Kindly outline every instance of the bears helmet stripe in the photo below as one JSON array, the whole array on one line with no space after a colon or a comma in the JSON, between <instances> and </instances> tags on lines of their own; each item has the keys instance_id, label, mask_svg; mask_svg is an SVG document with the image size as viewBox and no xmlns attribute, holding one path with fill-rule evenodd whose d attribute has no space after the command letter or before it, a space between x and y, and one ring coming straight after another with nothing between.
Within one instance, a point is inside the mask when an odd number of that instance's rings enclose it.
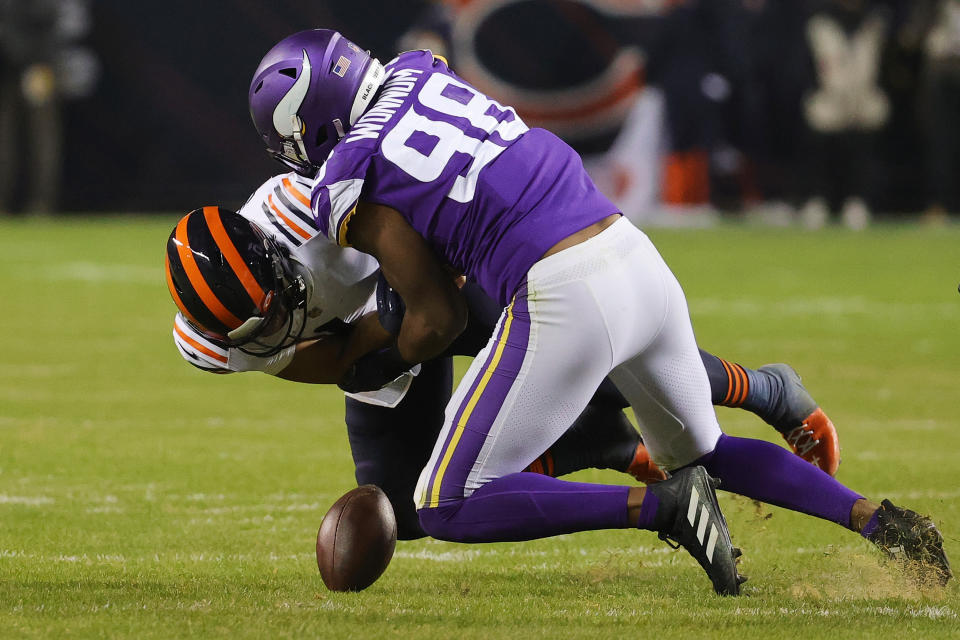
<instances>
[{"instance_id":1,"label":"bears helmet stripe","mask_svg":"<svg viewBox=\"0 0 960 640\"><path fill-rule=\"evenodd\" d=\"M265 311L264 305L267 295L241 256L227 232L222 221L218 207L208 206L203 208L204 218L216 244L246 291L250 298L261 312Z\"/></svg>"},{"instance_id":2,"label":"bears helmet stripe","mask_svg":"<svg viewBox=\"0 0 960 640\"><path fill-rule=\"evenodd\" d=\"M179 250L179 241L175 238L175 229L168 240L167 246L168 286L174 301L180 311L191 323L209 333L222 339L230 329L219 320L209 308L194 288L181 261Z\"/></svg>"},{"instance_id":3,"label":"bears helmet stripe","mask_svg":"<svg viewBox=\"0 0 960 640\"><path fill-rule=\"evenodd\" d=\"M166 265L167 269L167 283L172 297L179 310L192 324L218 336L224 336L227 330L205 305L191 285L181 261L174 229L167 241Z\"/></svg>"},{"instance_id":4,"label":"bears helmet stripe","mask_svg":"<svg viewBox=\"0 0 960 640\"><path fill-rule=\"evenodd\" d=\"M199 326L200 323L196 320L183 302L174 283L171 272L170 258L169 253L165 257L165 262L166 280L169 291L177 307L190 321Z\"/></svg>"},{"instance_id":5,"label":"bears helmet stripe","mask_svg":"<svg viewBox=\"0 0 960 640\"><path fill-rule=\"evenodd\" d=\"M188 214L177 224L176 231L177 251L182 265L192 287L198 295L206 308L215 316L220 323L232 329L241 325L244 321L227 309L214 293L203 276L194 256L194 252L191 248L188 232L188 224L193 214Z\"/></svg>"}]
</instances>

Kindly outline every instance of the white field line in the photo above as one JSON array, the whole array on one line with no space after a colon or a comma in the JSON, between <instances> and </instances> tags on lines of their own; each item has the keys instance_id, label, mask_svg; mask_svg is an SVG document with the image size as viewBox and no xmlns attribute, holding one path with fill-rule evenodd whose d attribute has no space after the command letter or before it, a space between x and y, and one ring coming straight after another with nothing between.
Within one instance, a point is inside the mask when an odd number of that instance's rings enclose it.
<instances>
[{"instance_id":1,"label":"white field line","mask_svg":"<svg viewBox=\"0 0 960 640\"><path fill-rule=\"evenodd\" d=\"M495 551L488 552L476 550L438 552L432 552L424 550L412 551L396 551L393 558L400 558L418 560L428 560L436 562L465 562L479 557L496 555Z\"/></svg>"},{"instance_id":2,"label":"white field line","mask_svg":"<svg viewBox=\"0 0 960 640\"><path fill-rule=\"evenodd\" d=\"M285 504L246 504L198 509L195 513L200 513L208 515L220 515L234 513L241 513L253 511L277 511L286 512L309 511L315 511L321 514L325 513L329 505L324 505L314 502L315 503ZM191 513L192 511L188 509L185 513Z\"/></svg>"},{"instance_id":3,"label":"white field line","mask_svg":"<svg viewBox=\"0 0 960 640\"><path fill-rule=\"evenodd\" d=\"M952 303L902 303L887 301L877 301L859 297L810 297L766 300L714 298L687 298L692 315L730 315L750 316L759 314L782 317L793 316L812 316L821 317L826 315L837 316L914 316L946 318L960 316L960 307Z\"/></svg>"},{"instance_id":4,"label":"white field line","mask_svg":"<svg viewBox=\"0 0 960 640\"><path fill-rule=\"evenodd\" d=\"M181 563L204 564L210 563L219 564L226 562L237 563L259 561L277 562L315 560L315 554L310 552L291 554L279 554L272 552L261 555L241 553L227 554L217 552L173 553L159 553L148 555L128 556L121 554L46 554L17 549L0 550L0 560L26 559L43 563L88 564L107 564L122 563L145 564L162 564Z\"/></svg>"},{"instance_id":5,"label":"white field line","mask_svg":"<svg viewBox=\"0 0 960 640\"><path fill-rule=\"evenodd\" d=\"M45 554L19 549L0 549L0 560L27 559L42 562L69 563L106 563L127 562L140 564L163 563L189 563L198 564L211 563L261 561L267 560L272 562L313 560L316 556L311 551L293 554L278 554L274 552L260 555L245 553L226 554L217 552L173 553L159 553L135 556L127 556L120 554ZM422 549L413 551L397 550L393 557L414 560L427 560L437 562L464 562L483 557L544 559L544 566L556 566L545 561L548 557L573 555L592 556L599 560L629 556L640 556L673 554L675 550L665 547L638 547L606 553L601 553L583 548L574 549L534 550L510 549L476 549L441 551L433 551ZM645 562L645 566L658 566Z\"/></svg>"},{"instance_id":6,"label":"white field line","mask_svg":"<svg viewBox=\"0 0 960 640\"><path fill-rule=\"evenodd\" d=\"M36 506L53 504L55 502L54 498L46 496L20 496L4 494L0 494L0 505L5 504L11 504L31 506Z\"/></svg>"},{"instance_id":7,"label":"white field line","mask_svg":"<svg viewBox=\"0 0 960 640\"><path fill-rule=\"evenodd\" d=\"M40 273L43 279L51 282L74 281L93 283L116 282L148 284L162 282L162 273L158 278L158 270L140 265L102 264L91 262L71 262L53 266Z\"/></svg>"},{"instance_id":8,"label":"white field line","mask_svg":"<svg viewBox=\"0 0 960 640\"><path fill-rule=\"evenodd\" d=\"M219 515L252 512L292 512L315 511L323 515L330 506L326 501L300 502L283 503L283 499L300 498L308 498L306 494L277 495L277 502L227 504L216 506L203 506L203 503L222 503L230 499L240 499L236 495L195 493L189 494L158 494L153 487L147 487L142 496L136 496L122 501L128 505L143 501L152 502L162 502L172 505L179 513L190 514ZM85 510L89 513L116 513L124 511L120 498L114 494L100 495L75 495L71 493L64 497L56 498L49 496L23 496L0 493L0 504L39 506L53 504L59 500L74 504L88 505Z\"/></svg>"},{"instance_id":9,"label":"white field line","mask_svg":"<svg viewBox=\"0 0 960 640\"><path fill-rule=\"evenodd\" d=\"M534 558L551 556L556 557L564 557L572 555L589 556L594 556L598 559L604 559L608 557L617 558L627 556L647 556L653 554L671 554L675 551L667 546L656 547L632 546L628 548L612 550L606 553L599 553L595 550L583 548L576 549L558 548L550 551L542 550L521 550L477 549L442 551L433 551L426 549L421 549L414 551L397 550L394 554L394 558L399 558L440 562L461 562L483 557L511 557Z\"/></svg>"},{"instance_id":10,"label":"white field line","mask_svg":"<svg viewBox=\"0 0 960 640\"><path fill-rule=\"evenodd\" d=\"M811 554L820 555L828 553L832 555L838 552L845 553L857 553L862 551L862 546L849 545L841 545L829 544L824 546L812 547L799 547L794 550L797 555L807 555Z\"/></svg>"},{"instance_id":11,"label":"white field line","mask_svg":"<svg viewBox=\"0 0 960 640\"><path fill-rule=\"evenodd\" d=\"M21 378L47 378L60 377L72 374L78 371L79 367L71 364L18 364L0 364L0 376Z\"/></svg>"},{"instance_id":12,"label":"white field line","mask_svg":"<svg viewBox=\"0 0 960 640\"><path fill-rule=\"evenodd\" d=\"M852 605L840 608L782 607L740 607L723 615L731 615L743 618L766 618L781 619L785 617L808 619L815 618L851 617L860 620L879 617L945 620L953 620L958 618L957 613L948 607L924 606L908 606L903 608ZM624 618L651 617L657 612L651 610L591 607L583 609L564 608L556 611L556 615L589 618L608 617ZM321 601L320 609L325 610L347 611L360 610L354 604L344 601L328 600Z\"/></svg>"},{"instance_id":13,"label":"white field line","mask_svg":"<svg viewBox=\"0 0 960 640\"><path fill-rule=\"evenodd\" d=\"M909 606L903 608L853 605L837 609L819 609L804 607L739 607L725 614L743 618L766 618L781 619L787 617L808 619L813 618L858 617L861 621L879 617L939 620L957 620L958 614L946 606ZM108 601L101 604L90 605L86 610L91 613L114 610L122 611L175 610L206 611L214 605L210 599L164 603L156 608L144 603L125 603L117 605ZM554 615L590 618L606 617L617 618L646 618L654 616L656 611L639 609L609 608L592 607L584 609L561 608ZM280 602L275 605L280 609L317 609L323 611L330 611L360 613L364 608L354 600L325 599L318 602ZM45 604L29 607L19 603L9 610L14 613L26 611L42 612L47 609ZM391 612L395 615L422 615L422 610L413 610L397 607Z\"/></svg>"},{"instance_id":14,"label":"white field line","mask_svg":"<svg viewBox=\"0 0 960 640\"><path fill-rule=\"evenodd\" d=\"M193 493L183 497L184 500L188 502L195 502L216 501L223 502L226 498L225 494L220 493L218 494Z\"/></svg>"},{"instance_id":15,"label":"white field line","mask_svg":"<svg viewBox=\"0 0 960 640\"><path fill-rule=\"evenodd\" d=\"M934 620L947 619L958 619L958 614L948 607L923 606L919 607L911 606L900 609L888 606L854 606L839 609L799 607L783 607L761 608L739 607L730 613L735 616L767 618L781 618L785 616L804 617L802 618L819 617L826 618L839 616L846 617L859 615L876 617L881 616L894 617L925 618Z\"/></svg>"},{"instance_id":16,"label":"white field line","mask_svg":"<svg viewBox=\"0 0 960 640\"><path fill-rule=\"evenodd\" d=\"M126 510L120 507L109 505L104 505L106 506L91 507L85 508L85 513L92 514L121 514L126 513Z\"/></svg>"},{"instance_id":17,"label":"white field line","mask_svg":"<svg viewBox=\"0 0 960 640\"><path fill-rule=\"evenodd\" d=\"M943 500L960 498L960 489L953 489L944 491L932 490L894 491L885 491L877 492L877 495L893 500L917 500L921 499L936 500Z\"/></svg>"}]
</instances>

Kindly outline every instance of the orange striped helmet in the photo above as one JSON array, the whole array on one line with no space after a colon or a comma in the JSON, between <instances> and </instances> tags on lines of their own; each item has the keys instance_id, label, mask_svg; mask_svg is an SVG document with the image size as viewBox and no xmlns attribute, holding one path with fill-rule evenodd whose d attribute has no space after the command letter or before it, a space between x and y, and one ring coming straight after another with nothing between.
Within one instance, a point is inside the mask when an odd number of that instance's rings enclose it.
<instances>
[{"instance_id":1,"label":"orange striped helmet","mask_svg":"<svg viewBox=\"0 0 960 640\"><path fill-rule=\"evenodd\" d=\"M207 206L190 212L179 221L168 238L166 254L166 279L172 298L183 315L200 330L228 344L259 355L271 355L296 342L304 329L306 289L303 279L291 271L288 261L277 243L252 222L233 211L214 206Z\"/></svg>"}]
</instances>

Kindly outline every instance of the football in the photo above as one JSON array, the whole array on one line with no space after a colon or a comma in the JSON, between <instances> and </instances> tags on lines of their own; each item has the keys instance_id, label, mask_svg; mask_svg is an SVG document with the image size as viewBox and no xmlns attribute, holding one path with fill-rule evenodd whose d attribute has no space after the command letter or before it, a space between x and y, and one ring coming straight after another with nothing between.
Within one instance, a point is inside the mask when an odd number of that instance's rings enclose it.
<instances>
[{"instance_id":1,"label":"football","mask_svg":"<svg viewBox=\"0 0 960 640\"><path fill-rule=\"evenodd\" d=\"M318 567L324 583L331 591L360 591L370 586L383 574L393 556L397 538L397 527L394 512L388 499L381 489L373 485L363 485L348 492L336 501L324 517L318 532L316 550Z\"/></svg>"}]
</instances>

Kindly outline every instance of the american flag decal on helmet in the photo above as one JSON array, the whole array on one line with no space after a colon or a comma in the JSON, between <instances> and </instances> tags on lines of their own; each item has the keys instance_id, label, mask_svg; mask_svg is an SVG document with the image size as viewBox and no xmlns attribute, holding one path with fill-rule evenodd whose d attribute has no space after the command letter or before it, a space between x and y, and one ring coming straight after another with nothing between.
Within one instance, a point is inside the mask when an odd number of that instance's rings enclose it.
<instances>
[{"instance_id":1,"label":"american flag decal on helmet","mask_svg":"<svg viewBox=\"0 0 960 640\"><path fill-rule=\"evenodd\" d=\"M340 77L344 77L351 63L349 59L341 55L333 67L332 72Z\"/></svg>"}]
</instances>

